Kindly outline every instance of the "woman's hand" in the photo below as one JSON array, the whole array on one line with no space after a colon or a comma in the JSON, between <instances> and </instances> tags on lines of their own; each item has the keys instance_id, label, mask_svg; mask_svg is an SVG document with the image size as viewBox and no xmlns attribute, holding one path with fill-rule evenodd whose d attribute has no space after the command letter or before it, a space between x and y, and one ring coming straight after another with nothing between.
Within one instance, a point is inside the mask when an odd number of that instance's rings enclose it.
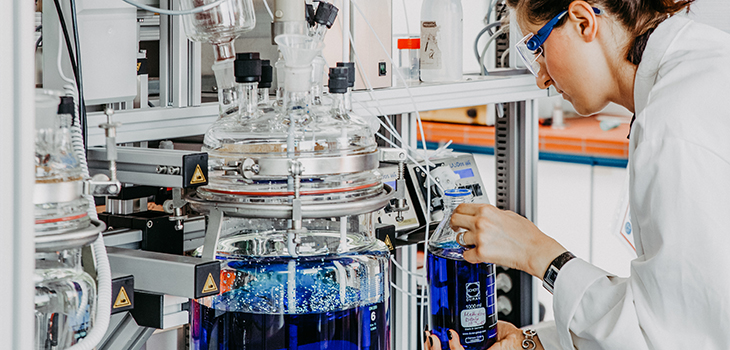
<instances>
[{"instance_id":1,"label":"woman's hand","mask_svg":"<svg viewBox=\"0 0 730 350\"><path fill-rule=\"evenodd\" d=\"M502 321L498 321L497 327L498 331L497 342L488 349L491 350L523 350L522 342L525 338L521 330L510 323ZM544 350L538 337L532 338L536 345L536 350Z\"/></svg>"},{"instance_id":2,"label":"woman's hand","mask_svg":"<svg viewBox=\"0 0 730 350\"><path fill-rule=\"evenodd\" d=\"M423 348L427 350L442 350L442 346L439 337L435 335L431 334L429 330L425 331L427 337ZM449 339L449 349L454 350L464 350L464 347L461 345L459 335L453 330L449 329L447 332Z\"/></svg>"},{"instance_id":3,"label":"woman's hand","mask_svg":"<svg viewBox=\"0 0 730 350\"><path fill-rule=\"evenodd\" d=\"M463 243L474 248L466 250L464 254L464 259L472 263L487 262L521 270L541 279L551 262L558 256L567 250L558 243L539 230L534 224L525 218L511 211L503 211L491 205L481 204L461 204L455 211L451 219L451 225L456 229L465 229L463 236Z\"/></svg>"},{"instance_id":4,"label":"woman's hand","mask_svg":"<svg viewBox=\"0 0 730 350\"><path fill-rule=\"evenodd\" d=\"M489 350L522 350L522 342L525 338L521 329L519 329L510 323L498 320L497 331L498 329L497 342L490 347ZM427 338L423 349L430 350L442 350L440 339L435 335L432 335L429 331L426 331ZM465 350L461 344L459 335L454 330L448 330L450 336L449 343L449 350ZM536 336L533 340L536 342L536 350L544 350L539 340Z\"/></svg>"}]
</instances>

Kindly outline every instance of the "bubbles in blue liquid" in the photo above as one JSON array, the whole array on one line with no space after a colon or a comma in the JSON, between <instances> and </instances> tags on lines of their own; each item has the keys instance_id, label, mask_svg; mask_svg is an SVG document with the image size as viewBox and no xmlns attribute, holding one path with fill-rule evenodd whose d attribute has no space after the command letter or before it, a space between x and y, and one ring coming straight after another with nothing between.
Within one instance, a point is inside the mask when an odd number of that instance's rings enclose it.
<instances>
[{"instance_id":1,"label":"bubbles in blue liquid","mask_svg":"<svg viewBox=\"0 0 730 350\"><path fill-rule=\"evenodd\" d=\"M387 281L387 253L377 252L371 254L360 254L306 258L254 258L243 260L227 260L221 274L224 293L218 296L206 298L193 302L193 325L192 334L194 349L256 349L267 350L290 349L389 349L388 302L384 285Z\"/></svg>"}]
</instances>

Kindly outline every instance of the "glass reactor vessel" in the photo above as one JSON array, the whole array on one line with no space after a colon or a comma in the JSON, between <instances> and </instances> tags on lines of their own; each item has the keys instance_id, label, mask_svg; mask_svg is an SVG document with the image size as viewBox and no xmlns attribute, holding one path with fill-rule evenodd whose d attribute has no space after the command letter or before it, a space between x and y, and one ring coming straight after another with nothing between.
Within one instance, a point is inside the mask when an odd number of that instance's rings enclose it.
<instances>
[{"instance_id":1,"label":"glass reactor vessel","mask_svg":"<svg viewBox=\"0 0 730 350\"><path fill-rule=\"evenodd\" d=\"M33 277L35 285L35 350L64 349L84 338L93 326L97 304L96 281L82 269L81 258L82 248L95 240L105 225L88 217L89 201L82 196L84 181L79 160L74 152L71 142L71 116L74 106L71 98L63 97L59 106L58 97L47 91L37 91L37 106L49 105L50 109L39 108L36 113L35 182L33 199L35 206L35 268Z\"/></svg>"},{"instance_id":2,"label":"glass reactor vessel","mask_svg":"<svg viewBox=\"0 0 730 350\"><path fill-rule=\"evenodd\" d=\"M186 198L192 209L209 216L206 244L196 252L203 257L221 260L221 294L192 301L191 345L195 349L355 349L390 350L389 309L389 252L384 243L375 238L373 214L389 203L393 190L383 184L378 168L379 155L373 132L367 122L353 115L340 113L331 105L314 104L312 93L312 62L322 49L321 38L286 33L275 38L284 56L286 71L284 105L279 107L257 102L255 70L242 69L236 73L241 98L238 113L221 118L210 127L204 138L204 149L209 155L209 184L199 188ZM249 61L258 55L242 54L236 58Z\"/></svg>"}]
</instances>

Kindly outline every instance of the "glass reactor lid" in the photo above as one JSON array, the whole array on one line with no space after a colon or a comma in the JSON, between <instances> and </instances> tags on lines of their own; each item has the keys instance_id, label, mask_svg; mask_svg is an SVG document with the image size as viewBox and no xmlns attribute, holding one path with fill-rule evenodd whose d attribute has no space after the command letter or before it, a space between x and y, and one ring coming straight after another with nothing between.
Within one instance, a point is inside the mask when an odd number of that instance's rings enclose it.
<instances>
[{"instance_id":1,"label":"glass reactor lid","mask_svg":"<svg viewBox=\"0 0 730 350\"><path fill-rule=\"evenodd\" d=\"M291 124L289 118L272 111L247 120L237 116L219 119L205 134L204 149L209 155L209 185L198 189L199 194L209 200L233 200L228 196L249 196L254 195L271 197L295 195L289 180L288 169L292 160L302 164L301 195L306 196L330 195L325 199L333 199L332 194L354 191L366 192L382 190L380 174L375 170L378 166L376 141L368 123L357 117L342 120L332 113L320 114L311 113ZM368 195L362 193L356 196Z\"/></svg>"}]
</instances>

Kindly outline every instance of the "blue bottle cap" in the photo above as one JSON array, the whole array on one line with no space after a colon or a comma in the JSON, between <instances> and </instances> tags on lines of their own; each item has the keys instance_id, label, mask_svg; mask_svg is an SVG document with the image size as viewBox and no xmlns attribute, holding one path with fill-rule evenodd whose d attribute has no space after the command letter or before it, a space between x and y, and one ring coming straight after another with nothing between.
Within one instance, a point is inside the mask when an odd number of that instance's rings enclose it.
<instances>
[{"instance_id":1,"label":"blue bottle cap","mask_svg":"<svg viewBox=\"0 0 730 350\"><path fill-rule=\"evenodd\" d=\"M467 189L457 188L459 189L449 189L444 192L446 196L453 197L461 197L471 195L471 190Z\"/></svg>"}]
</instances>

